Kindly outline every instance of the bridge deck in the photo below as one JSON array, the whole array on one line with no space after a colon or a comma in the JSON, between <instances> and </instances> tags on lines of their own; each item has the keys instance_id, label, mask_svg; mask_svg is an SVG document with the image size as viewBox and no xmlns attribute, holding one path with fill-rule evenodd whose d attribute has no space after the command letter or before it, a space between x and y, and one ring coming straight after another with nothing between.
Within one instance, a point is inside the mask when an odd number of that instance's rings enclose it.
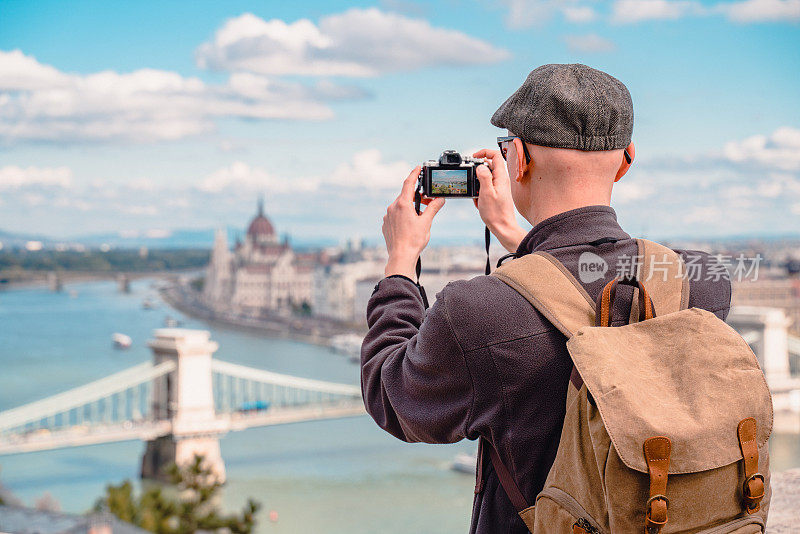
<instances>
[{"instance_id":1,"label":"bridge deck","mask_svg":"<svg viewBox=\"0 0 800 534\"><path fill-rule=\"evenodd\" d=\"M210 424L203 422L195 428L184 424L179 428L175 428L170 420L150 421L129 421L113 424L100 424L88 426L74 426L52 431L36 431L24 434L11 434L0 437L0 455L4 455L115 442L138 440L148 441L159 437L177 433L183 435L223 435L230 431L240 431L248 428L326 419L333 419L363 415L365 411L362 401L351 400L329 404L307 405L288 407L278 407L259 412L245 413L236 412L219 416Z\"/></svg>"}]
</instances>

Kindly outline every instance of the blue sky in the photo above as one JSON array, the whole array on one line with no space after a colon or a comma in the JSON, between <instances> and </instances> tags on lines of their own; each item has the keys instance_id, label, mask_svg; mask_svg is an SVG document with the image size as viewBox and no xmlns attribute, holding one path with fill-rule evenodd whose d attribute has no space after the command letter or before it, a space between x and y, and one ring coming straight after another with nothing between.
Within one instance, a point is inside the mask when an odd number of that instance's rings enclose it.
<instances>
[{"instance_id":1,"label":"blue sky","mask_svg":"<svg viewBox=\"0 0 800 534\"><path fill-rule=\"evenodd\" d=\"M615 191L613 203L627 231L652 237L797 234L800 225L800 0L538 0L417 2L409 0L369 2L35 2L0 0L0 230L65 237L96 232L139 232L245 225L261 193L277 227L302 242L355 235L378 240L382 213L411 166L450 147L465 151L493 145L499 131L487 122L491 114L536 65L579 62L607 71L627 84L634 99L637 162ZM480 222L469 202L450 201L437 218L433 240L474 239L481 236Z\"/></svg>"}]
</instances>

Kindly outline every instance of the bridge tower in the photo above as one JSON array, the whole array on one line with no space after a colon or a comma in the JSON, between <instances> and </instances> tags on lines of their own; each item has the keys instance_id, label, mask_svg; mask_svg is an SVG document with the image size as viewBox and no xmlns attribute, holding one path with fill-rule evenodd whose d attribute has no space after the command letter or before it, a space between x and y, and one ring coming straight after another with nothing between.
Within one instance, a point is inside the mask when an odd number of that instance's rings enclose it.
<instances>
[{"instance_id":1,"label":"bridge tower","mask_svg":"<svg viewBox=\"0 0 800 534\"><path fill-rule=\"evenodd\" d=\"M123 273L118 273L116 276L117 285L119 293L130 293L131 289L130 288L130 278L127 274Z\"/></svg>"},{"instance_id":2,"label":"bridge tower","mask_svg":"<svg viewBox=\"0 0 800 534\"><path fill-rule=\"evenodd\" d=\"M779 389L791 382L789 358L788 329L792 322L781 309L775 308L743 306L737 306L732 309L727 320L729 324L735 328L747 339L750 335L754 335L755 343L750 342L758 359L770 388L774 390Z\"/></svg>"},{"instance_id":3,"label":"bridge tower","mask_svg":"<svg viewBox=\"0 0 800 534\"><path fill-rule=\"evenodd\" d=\"M166 376L166 388L153 388L153 412L160 418L168 418L171 422L171 433L148 441L142 461L141 477L147 479L166 480L164 468L173 463L183 465L191 462L196 454L204 456L207 465L221 482L225 480L225 466L220 452L219 435L225 432L225 422L216 418L212 385L212 356L219 344L211 340L209 331L172 328L155 330L155 338L148 343L153 352L155 366L168 360L176 364L175 371Z\"/></svg>"},{"instance_id":4,"label":"bridge tower","mask_svg":"<svg viewBox=\"0 0 800 534\"><path fill-rule=\"evenodd\" d=\"M62 279L58 272L54 271L50 271L47 275L47 281L50 291L54 292L58 292L62 291L63 287Z\"/></svg>"}]
</instances>

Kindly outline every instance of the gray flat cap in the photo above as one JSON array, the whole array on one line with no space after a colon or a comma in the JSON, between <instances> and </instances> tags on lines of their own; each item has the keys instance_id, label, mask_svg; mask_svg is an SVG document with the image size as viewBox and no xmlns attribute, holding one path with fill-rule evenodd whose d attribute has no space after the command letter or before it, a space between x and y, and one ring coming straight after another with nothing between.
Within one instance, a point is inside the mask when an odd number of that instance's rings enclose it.
<instances>
[{"instance_id":1,"label":"gray flat cap","mask_svg":"<svg viewBox=\"0 0 800 534\"><path fill-rule=\"evenodd\" d=\"M620 149L627 147L631 141L633 128L633 105L629 91L623 83L606 73L581 64L549 64L538 67L530 73L521 87L499 107L492 117L491 124L509 130L527 142L535 145L593 151Z\"/></svg>"}]
</instances>

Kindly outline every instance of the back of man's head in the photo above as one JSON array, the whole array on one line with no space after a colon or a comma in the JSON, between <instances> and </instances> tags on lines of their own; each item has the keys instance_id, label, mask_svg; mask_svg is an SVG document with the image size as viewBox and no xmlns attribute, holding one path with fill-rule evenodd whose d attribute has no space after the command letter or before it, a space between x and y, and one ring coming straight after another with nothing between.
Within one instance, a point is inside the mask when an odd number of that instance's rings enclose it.
<instances>
[{"instance_id":1,"label":"back of man's head","mask_svg":"<svg viewBox=\"0 0 800 534\"><path fill-rule=\"evenodd\" d=\"M518 176L511 176L512 181L524 182L525 188L512 187L517 207L526 218L539 220L548 214L585 205L610 203L611 185L624 174L632 156L633 106L630 93L622 82L604 72L579 64L548 64L533 70L519 89L500 106L491 119L493 125L507 129L510 135L517 136L525 143L532 161L527 165L508 164L510 169L519 169ZM626 148L629 154L623 160Z\"/></svg>"}]
</instances>

